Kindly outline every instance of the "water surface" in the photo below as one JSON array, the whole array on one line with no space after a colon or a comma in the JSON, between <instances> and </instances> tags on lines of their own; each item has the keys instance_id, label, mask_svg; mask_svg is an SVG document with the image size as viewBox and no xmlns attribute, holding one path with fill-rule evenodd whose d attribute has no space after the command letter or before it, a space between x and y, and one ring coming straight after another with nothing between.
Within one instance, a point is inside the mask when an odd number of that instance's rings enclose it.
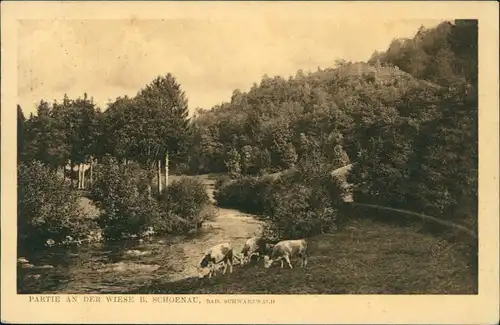
<instances>
[{"instance_id":1,"label":"water surface","mask_svg":"<svg viewBox=\"0 0 500 325\"><path fill-rule=\"evenodd\" d=\"M240 252L246 239L261 232L262 224L254 217L231 209L218 209L218 217L212 222L208 223L198 234L189 236L163 236L142 240L124 240L84 245L77 247L44 247L34 251L26 251L20 253L29 263L18 263L18 293L60 293L64 294L75 293L87 294L94 293L125 293L132 289L145 285L150 281L159 278L168 281L174 281L193 276L197 273L194 264L198 264L204 252L213 245L225 241L230 241L233 245L235 252Z\"/></svg>"}]
</instances>

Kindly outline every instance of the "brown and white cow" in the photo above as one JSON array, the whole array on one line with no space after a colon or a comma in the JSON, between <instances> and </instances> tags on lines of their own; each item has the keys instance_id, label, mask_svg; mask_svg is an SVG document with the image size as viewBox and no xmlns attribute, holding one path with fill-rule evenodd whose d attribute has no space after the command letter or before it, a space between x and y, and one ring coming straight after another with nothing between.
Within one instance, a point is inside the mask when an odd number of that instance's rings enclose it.
<instances>
[{"instance_id":1,"label":"brown and white cow","mask_svg":"<svg viewBox=\"0 0 500 325\"><path fill-rule=\"evenodd\" d=\"M265 241L261 238L257 237L251 237L246 241L242 250L241 253L242 258L241 259L241 265L244 265L249 263L251 259L251 257L255 255L259 255L260 248L264 245L265 245Z\"/></svg>"},{"instance_id":2,"label":"brown and white cow","mask_svg":"<svg viewBox=\"0 0 500 325\"><path fill-rule=\"evenodd\" d=\"M216 274L217 269L219 264L223 264L224 267L223 274L225 274L228 267L229 267L229 272L232 273L233 263L233 250L232 245L228 242L216 245L212 247L205 253L203 258L200 263L197 267L198 271L198 277L201 278L208 276L209 278Z\"/></svg>"},{"instance_id":3,"label":"brown and white cow","mask_svg":"<svg viewBox=\"0 0 500 325\"><path fill-rule=\"evenodd\" d=\"M262 238L258 237L253 237L248 239L245 244L241 252L242 257L241 260L241 265L248 264L251 260L252 256L257 256L258 259L271 254L273 245L266 240Z\"/></svg>"},{"instance_id":4,"label":"brown and white cow","mask_svg":"<svg viewBox=\"0 0 500 325\"><path fill-rule=\"evenodd\" d=\"M269 268L274 262L281 261L281 268L283 268L283 259L287 262L290 268L294 268L289 260L294 257L301 257L301 268L307 265L308 250L307 252L308 245L306 239L301 239L299 240L286 240L278 242L273 248L272 252L270 257L266 256L264 257L265 261L264 266L265 268Z\"/></svg>"}]
</instances>

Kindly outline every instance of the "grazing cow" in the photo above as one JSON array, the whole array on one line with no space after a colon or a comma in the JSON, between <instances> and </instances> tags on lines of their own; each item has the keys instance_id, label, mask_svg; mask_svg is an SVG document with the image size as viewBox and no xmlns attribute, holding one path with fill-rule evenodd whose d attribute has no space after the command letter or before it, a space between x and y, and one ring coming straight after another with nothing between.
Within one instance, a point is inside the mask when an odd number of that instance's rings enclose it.
<instances>
[{"instance_id":1,"label":"grazing cow","mask_svg":"<svg viewBox=\"0 0 500 325\"><path fill-rule=\"evenodd\" d=\"M274 246L270 257L265 255L265 262L264 264L265 268L269 268L273 263L277 261L281 261L281 268L283 268L283 260L285 260L292 269L293 267L289 259L296 256L301 257L301 267L307 266L307 259L308 255L307 248L307 242L304 238L299 240L289 240L281 241Z\"/></svg>"},{"instance_id":2,"label":"grazing cow","mask_svg":"<svg viewBox=\"0 0 500 325\"><path fill-rule=\"evenodd\" d=\"M267 256L271 255L273 249L276 243L266 243L265 247L265 251L264 255L269 255Z\"/></svg>"},{"instance_id":3,"label":"grazing cow","mask_svg":"<svg viewBox=\"0 0 500 325\"><path fill-rule=\"evenodd\" d=\"M250 261L252 256L256 255L258 256L264 245L265 247L265 242L262 238L256 237L252 237L247 240L241 252L242 257L241 260L241 265L248 264Z\"/></svg>"},{"instance_id":4,"label":"grazing cow","mask_svg":"<svg viewBox=\"0 0 500 325\"><path fill-rule=\"evenodd\" d=\"M241 252L242 257L241 260L241 265L248 264L253 256L257 256L257 260L264 256L271 254L273 245L266 240L262 238L257 237L253 237L248 239L245 244Z\"/></svg>"},{"instance_id":5,"label":"grazing cow","mask_svg":"<svg viewBox=\"0 0 500 325\"><path fill-rule=\"evenodd\" d=\"M198 267L197 265L199 279L206 276L211 277L216 274L217 266L221 262L224 266L223 274L225 274L228 266L229 266L229 272L232 273L233 263L233 249L230 243L228 242L216 245L212 247L205 253L203 258Z\"/></svg>"}]
</instances>

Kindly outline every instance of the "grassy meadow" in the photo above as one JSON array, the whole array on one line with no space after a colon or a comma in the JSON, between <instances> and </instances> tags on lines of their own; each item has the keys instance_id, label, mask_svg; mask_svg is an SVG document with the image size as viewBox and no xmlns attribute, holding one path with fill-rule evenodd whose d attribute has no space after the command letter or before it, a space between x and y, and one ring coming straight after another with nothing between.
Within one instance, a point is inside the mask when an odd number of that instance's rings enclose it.
<instances>
[{"instance_id":1,"label":"grassy meadow","mask_svg":"<svg viewBox=\"0 0 500 325\"><path fill-rule=\"evenodd\" d=\"M292 262L294 269L275 267L266 270L262 265L246 266L236 266L231 275L217 274L216 278L206 279L191 278L175 282L164 282L160 279L132 291L133 293L190 294L371 294L477 294L477 271L474 259L466 245L449 242L438 236L419 230L420 224L403 226L371 220L371 218L356 218L350 220L346 226L337 232L315 236L309 239L310 251L309 263L306 268L300 268L297 260Z\"/></svg>"}]
</instances>

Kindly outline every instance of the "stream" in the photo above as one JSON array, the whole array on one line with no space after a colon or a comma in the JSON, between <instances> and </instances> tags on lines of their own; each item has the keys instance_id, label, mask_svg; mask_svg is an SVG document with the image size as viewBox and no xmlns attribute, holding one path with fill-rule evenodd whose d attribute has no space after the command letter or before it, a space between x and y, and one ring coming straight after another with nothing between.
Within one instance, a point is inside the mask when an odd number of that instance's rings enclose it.
<instances>
[{"instance_id":1,"label":"stream","mask_svg":"<svg viewBox=\"0 0 500 325\"><path fill-rule=\"evenodd\" d=\"M249 237L260 234L262 230L262 224L254 217L236 210L218 208L218 217L212 222L207 222L198 234L187 236L160 236L142 240L123 240L83 245L76 247L45 247L32 251L20 252L27 261L18 264L18 293L33 293L72 294L125 293L136 287L142 286L151 280L160 278L164 281L176 281L196 275L196 269L194 265L198 264L205 251L213 245L225 241L230 241L233 245L235 253L240 252L245 242Z\"/></svg>"}]
</instances>

